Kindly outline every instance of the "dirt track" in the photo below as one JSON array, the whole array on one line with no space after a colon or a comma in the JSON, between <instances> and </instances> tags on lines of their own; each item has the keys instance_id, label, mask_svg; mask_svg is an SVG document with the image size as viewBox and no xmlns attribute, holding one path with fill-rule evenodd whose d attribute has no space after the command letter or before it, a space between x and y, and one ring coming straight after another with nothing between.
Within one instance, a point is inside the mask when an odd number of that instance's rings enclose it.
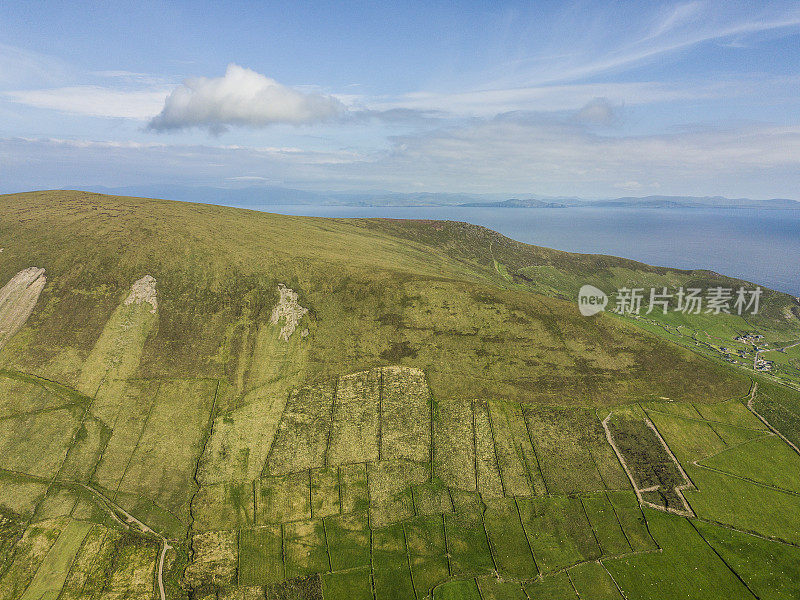
<instances>
[{"instance_id":1,"label":"dirt track","mask_svg":"<svg viewBox=\"0 0 800 600\"><path fill-rule=\"evenodd\" d=\"M172 548L167 539L133 516L93 487L85 484L78 484L82 487L97 497L100 502L117 522L127 529L131 531L139 533L145 537L156 538L160 541L162 545L157 572L157 581L161 600L166 600L165 592L163 582L163 568L167 551Z\"/></svg>"}]
</instances>

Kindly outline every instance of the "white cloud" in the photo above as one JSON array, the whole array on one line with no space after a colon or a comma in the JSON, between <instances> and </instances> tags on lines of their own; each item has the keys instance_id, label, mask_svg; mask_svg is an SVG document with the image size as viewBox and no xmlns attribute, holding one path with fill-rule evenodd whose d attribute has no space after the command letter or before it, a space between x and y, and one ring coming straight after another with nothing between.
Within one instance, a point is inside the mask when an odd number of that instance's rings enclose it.
<instances>
[{"instance_id":1,"label":"white cloud","mask_svg":"<svg viewBox=\"0 0 800 600\"><path fill-rule=\"evenodd\" d=\"M159 111L169 93L169 89L124 90L92 85L79 85L50 89L19 90L2 93L6 98L14 102L30 106L89 116L147 120Z\"/></svg>"},{"instance_id":2,"label":"white cloud","mask_svg":"<svg viewBox=\"0 0 800 600\"><path fill-rule=\"evenodd\" d=\"M694 2L682 3L669 8L665 15L658 21L650 37L653 38L660 36L672 29L689 22L700 13L703 7L703 3L695 0Z\"/></svg>"},{"instance_id":3,"label":"white cloud","mask_svg":"<svg viewBox=\"0 0 800 600\"><path fill-rule=\"evenodd\" d=\"M647 81L639 82L547 85L502 89L490 89L452 93L418 92L405 94L395 98L381 98L365 103L368 108L381 111L398 110L441 113L456 116L492 117L501 113L517 111L559 111L580 109L600 98L606 99L610 104L638 105L686 100L729 98L761 90L768 86L777 87L796 82L785 77L772 77L753 81L742 78L704 83L693 82L690 86Z\"/></svg>"},{"instance_id":4,"label":"white cloud","mask_svg":"<svg viewBox=\"0 0 800 600\"><path fill-rule=\"evenodd\" d=\"M162 131L204 126L213 132L219 132L232 125L261 127L276 123L303 124L326 120L336 116L344 110L344 105L338 99L316 92L306 92L283 85L274 80L252 70L230 63L224 76L217 78L200 77L188 79L168 96L160 113L150 121L150 128Z\"/></svg>"},{"instance_id":5,"label":"white cloud","mask_svg":"<svg viewBox=\"0 0 800 600\"><path fill-rule=\"evenodd\" d=\"M0 85L9 86L42 85L52 85L60 83L73 72L72 68L62 60L47 55L0 43Z\"/></svg>"},{"instance_id":6,"label":"white cloud","mask_svg":"<svg viewBox=\"0 0 800 600\"><path fill-rule=\"evenodd\" d=\"M447 128L421 135L396 137L394 151L368 166L350 165L343 172L354 173L354 167L360 167L360 174L382 182L385 187L406 185L410 173L425 189L473 192L522 191L527 190L551 195L578 194L590 197L610 196L622 186L644 193L715 194L795 197L794 186L800 184L800 127L723 130L640 136L603 136L592 134L584 126L504 117L463 127Z\"/></svg>"},{"instance_id":7,"label":"white cloud","mask_svg":"<svg viewBox=\"0 0 800 600\"><path fill-rule=\"evenodd\" d=\"M575 18L575 7L567 2L565 21L570 25L554 31L564 39L552 39L552 59L542 60L539 52L505 65L495 73L495 78L485 86L492 89L535 86L584 80L613 72L621 72L680 51L686 51L709 42L722 43L766 32L797 30L800 26L800 9L790 3L776 6L770 3L736 3L729 0L707 0L673 5L665 9L643 10L644 18L636 18L636 11L627 11L628 20L621 22L618 16L608 10L609 4L600 4L597 10L582 10L583 20ZM580 31L579 35L569 35Z\"/></svg>"},{"instance_id":8,"label":"white cloud","mask_svg":"<svg viewBox=\"0 0 800 600\"><path fill-rule=\"evenodd\" d=\"M589 125L593 125L608 126L614 124L617 119L617 108L606 98L595 98L580 109L575 116L577 121Z\"/></svg>"},{"instance_id":9,"label":"white cloud","mask_svg":"<svg viewBox=\"0 0 800 600\"><path fill-rule=\"evenodd\" d=\"M289 187L324 189L378 189L477 192L615 197L623 190L637 194L724 195L731 197L796 197L800 184L800 127L755 127L725 130L684 131L667 135L625 136L600 136L574 121L558 123L530 117L506 117L394 139L392 149L368 155L336 150L313 152L290 147L213 146L56 139L0 139L0 169L5 175L2 185L5 190L76 185L134 185L145 181L219 185L237 176L258 177Z\"/></svg>"}]
</instances>

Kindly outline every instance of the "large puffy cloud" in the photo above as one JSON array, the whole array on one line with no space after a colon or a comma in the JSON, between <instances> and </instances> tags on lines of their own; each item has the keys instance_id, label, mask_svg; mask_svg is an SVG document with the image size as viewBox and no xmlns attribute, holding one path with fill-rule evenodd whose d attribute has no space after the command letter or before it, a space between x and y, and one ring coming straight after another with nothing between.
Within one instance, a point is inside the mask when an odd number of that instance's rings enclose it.
<instances>
[{"instance_id":1,"label":"large puffy cloud","mask_svg":"<svg viewBox=\"0 0 800 600\"><path fill-rule=\"evenodd\" d=\"M333 97L317 93L307 93L284 85L252 70L230 63L223 77L215 78L200 77L188 79L168 96L160 113L150 121L149 128L161 131L181 129L197 126L207 128L213 132L224 131L227 126L236 125L261 127L276 123L303 124L330 119L345 110L343 104Z\"/></svg>"}]
</instances>

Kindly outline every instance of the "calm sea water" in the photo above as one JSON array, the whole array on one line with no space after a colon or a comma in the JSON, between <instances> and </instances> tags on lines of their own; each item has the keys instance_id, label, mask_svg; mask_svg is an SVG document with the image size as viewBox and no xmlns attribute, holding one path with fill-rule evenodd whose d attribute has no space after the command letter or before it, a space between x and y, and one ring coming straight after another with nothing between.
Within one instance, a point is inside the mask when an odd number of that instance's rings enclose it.
<instances>
[{"instance_id":1,"label":"calm sea water","mask_svg":"<svg viewBox=\"0 0 800 600\"><path fill-rule=\"evenodd\" d=\"M682 268L702 268L741 278L800 297L800 210L718 209L647 209L599 208L531 209L451 207L353 207L331 206L250 206L245 207L283 214L335 217L373 217L441 219L459 220L488 227L516 240L566 251L607 254L633 259L654 265Z\"/></svg>"}]
</instances>

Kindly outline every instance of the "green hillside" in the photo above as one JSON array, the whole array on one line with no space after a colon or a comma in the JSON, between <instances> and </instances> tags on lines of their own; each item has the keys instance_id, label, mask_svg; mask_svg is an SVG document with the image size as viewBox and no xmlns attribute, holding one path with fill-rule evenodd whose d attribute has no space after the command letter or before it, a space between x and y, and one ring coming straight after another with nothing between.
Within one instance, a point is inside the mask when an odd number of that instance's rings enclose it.
<instances>
[{"instance_id":1,"label":"green hillside","mask_svg":"<svg viewBox=\"0 0 800 600\"><path fill-rule=\"evenodd\" d=\"M759 315L580 316L575 299L584 282L609 292L619 287L746 285L712 272L664 269L613 257L573 254L522 244L478 226L453 222L293 217L199 204L55 191L0 196L0 395L0 598L226 598L400 599L579 598L795 598L800 590L800 361L800 306L791 296L766 290ZM775 363L769 371L753 370L760 356ZM734 339L758 333L761 347Z\"/></svg>"}]
</instances>

